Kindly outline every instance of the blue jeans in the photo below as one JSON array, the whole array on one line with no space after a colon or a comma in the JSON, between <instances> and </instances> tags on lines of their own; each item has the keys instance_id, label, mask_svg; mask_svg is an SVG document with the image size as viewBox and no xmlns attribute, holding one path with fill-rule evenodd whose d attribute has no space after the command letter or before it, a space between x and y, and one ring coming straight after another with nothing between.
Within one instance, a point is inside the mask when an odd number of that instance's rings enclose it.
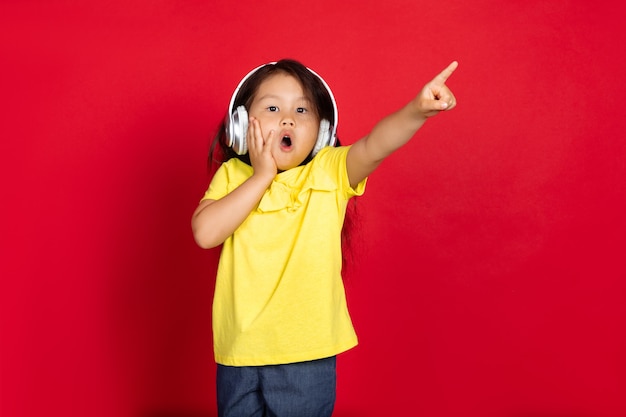
<instances>
[{"instance_id":1,"label":"blue jeans","mask_svg":"<svg viewBox=\"0 0 626 417\"><path fill-rule=\"evenodd\" d=\"M330 417L333 411L336 394L336 357L292 364L243 367L217 365L217 397L218 417Z\"/></svg>"}]
</instances>

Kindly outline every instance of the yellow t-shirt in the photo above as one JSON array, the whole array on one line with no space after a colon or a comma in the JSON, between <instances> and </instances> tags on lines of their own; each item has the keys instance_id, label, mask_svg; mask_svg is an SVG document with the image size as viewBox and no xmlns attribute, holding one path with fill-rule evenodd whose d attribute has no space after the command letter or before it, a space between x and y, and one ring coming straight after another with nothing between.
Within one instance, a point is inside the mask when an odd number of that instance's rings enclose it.
<instances>
[{"instance_id":1,"label":"yellow t-shirt","mask_svg":"<svg viewBox=\"0 0 626 417\"><path fill-rule=\"evenodd\" d=\"M278 174L262 198L258 206L229 238L223 244L218 270L213 306L213 328L215 359L218 364L234 366L249 366L291 363L318 359L332 356L354 347L358 341L348 312L341 272L341 230L348 200L364 192L366 179L354 189L349 184L346 168L346 158L349 147L325 147L309 163ZM203 199L220 199L232 191L252 175L252 168L234 157L223 164L216 173Z\"/></svg>"}]
</instances>

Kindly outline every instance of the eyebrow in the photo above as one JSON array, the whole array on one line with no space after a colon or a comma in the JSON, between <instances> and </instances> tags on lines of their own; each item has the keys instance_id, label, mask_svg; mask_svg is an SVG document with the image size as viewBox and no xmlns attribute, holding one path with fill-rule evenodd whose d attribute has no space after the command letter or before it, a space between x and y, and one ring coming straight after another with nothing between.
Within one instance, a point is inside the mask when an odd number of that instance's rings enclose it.
<instances>
[{"instance_id":1,"label":"eyebrow","mask_svg":"<svg viewBox=\"0 0 626 417\"><path fill-rule=\"evenodd\" d=\"M257 100L274 99L281 99L281 97L277 95L273 94L267 94L265 95L260 97L259 96ZM305 96L300 96L302 97L297 97L296 100L300 100L312 103L312 100Z\"/></svg>"}]
</instances>

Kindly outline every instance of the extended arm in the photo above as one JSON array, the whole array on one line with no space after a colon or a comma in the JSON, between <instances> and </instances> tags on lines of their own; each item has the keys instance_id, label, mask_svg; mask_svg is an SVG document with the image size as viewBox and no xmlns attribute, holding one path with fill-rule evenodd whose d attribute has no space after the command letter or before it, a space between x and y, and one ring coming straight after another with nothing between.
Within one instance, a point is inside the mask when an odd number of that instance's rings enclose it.
<instances>
[{"instance_id":1,"label":"extended arm","mask_svg":"<svg viewBox=\"0 0 626 417\"><path fill-rule=\"evenodd\" d=\"M428 119L442 111L451 110L456 104L455 97L445 84L447 80L459 64L455 61L428 83L424 87L416 97L401 109L387 116L374 126L370 133L352 145L347 157L347 168L350 184L354 187L375 170L384 159L409 141Z\"/></svg>"}]
</instances>

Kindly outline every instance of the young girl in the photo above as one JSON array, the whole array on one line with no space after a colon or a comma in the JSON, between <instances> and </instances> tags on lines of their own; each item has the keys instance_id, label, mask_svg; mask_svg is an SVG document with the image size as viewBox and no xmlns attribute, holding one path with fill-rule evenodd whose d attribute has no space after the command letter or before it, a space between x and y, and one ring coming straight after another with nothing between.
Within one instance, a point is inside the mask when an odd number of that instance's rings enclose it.
<instances>
[{"instance_id":1,"label":"young girl","mask_svg":"<svg viewBox=\"0 0 626 417\"><path fill-rule=\"evenodd\" d=\"M331 90L316 73L292 59L260 66L244 77L232 97L226 121L217 137L224 159L192 218L192 229L196 241L203 249L222 245L213 304L213 324L215 359L218 365L217 376L218 412L220 416L331 416L335 400L335 356L355 346L357 340L347 308L342 278L341 233L348 200L364 192L366 179L386 157L410 140L428 118L456 106L455 98L444 83L457 67L455 61L425 86L417 96L404 107L381 120L370 133L350 146L338 146L336 138L337 110Z\"/></svg>"}]
</instances>

